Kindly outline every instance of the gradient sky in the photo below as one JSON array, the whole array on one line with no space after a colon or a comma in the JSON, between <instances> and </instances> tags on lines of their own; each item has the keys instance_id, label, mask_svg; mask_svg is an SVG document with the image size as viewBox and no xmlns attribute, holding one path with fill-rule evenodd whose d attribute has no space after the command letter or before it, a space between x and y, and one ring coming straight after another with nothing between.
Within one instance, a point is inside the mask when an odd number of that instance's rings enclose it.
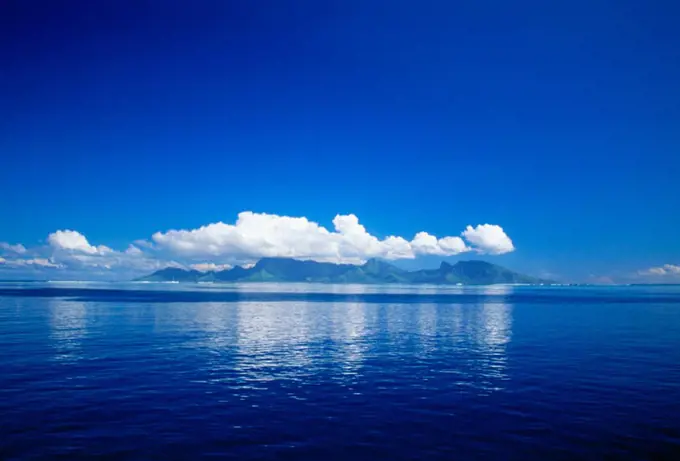
<instances>
[{"instance_id":1,"label":"gradient sky","mask_svg":"<svg viewBox=\"0 0 680 461\"><path fill-rule=\"evenodd\" d=\"M409 240L420 230L438 236L458 236L467 225L490 224L501 226L514 243L515 251L483 258L512 268L540 275L549 273L570 281L609 276L618 279L648 268L680 263L680 3L669 1L523 1L435 2L367 1L236 2L214 1L179 2L160 1L4 1L0 5L0 241L32 248L48 245L48 234L70 228L86 236L88 243L124 251L132 241L173 229L192 229L219 221L233 223L242 211L302 217L331 229L335 215L355 214L370 233L380 238L395 234ZM431 265L442 259L429 255L404 265Z\"/></svg>"}]
</instances>

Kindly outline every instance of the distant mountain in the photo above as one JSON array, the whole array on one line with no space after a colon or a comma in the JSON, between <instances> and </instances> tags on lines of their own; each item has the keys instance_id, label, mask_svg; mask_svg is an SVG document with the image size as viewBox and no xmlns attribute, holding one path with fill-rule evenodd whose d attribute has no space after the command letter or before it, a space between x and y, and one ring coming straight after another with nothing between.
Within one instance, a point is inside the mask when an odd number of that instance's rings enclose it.
<instances>
[{"instance_id":1,"label":"distant mountain","mask_svg":"<svg viewBox=\"0 0 680 461\"><path fill-rule=\"evenodd\" d=\"M187 270L179 268L169 267L157 271L147 276L137 279L139 281L167 281L190 282L197 282L204 276L208 275L208 273L204 273L196 270Z\"/></svg>"},{"instance_id":2,"label":"distant mountain","mask_svg":"<svg viewBox=\"0 0 680 461\"><path fill-rule=\"evenodd\" d=\"M163 269L136 280L140 281L215 282L307 282L330 283L358 283L362 284L383 283L440 284L486 285L491 284L549 284L554 282L517 273L498 265L479 260L461 261L452 265L443 261L438 269L411 271L406 271L381 260L373 259L360 266L345 264L326 263L285 258L263 258L251 268L236 267L228 270L203 272L173 268Z\"/></svg>"}]
</instances>

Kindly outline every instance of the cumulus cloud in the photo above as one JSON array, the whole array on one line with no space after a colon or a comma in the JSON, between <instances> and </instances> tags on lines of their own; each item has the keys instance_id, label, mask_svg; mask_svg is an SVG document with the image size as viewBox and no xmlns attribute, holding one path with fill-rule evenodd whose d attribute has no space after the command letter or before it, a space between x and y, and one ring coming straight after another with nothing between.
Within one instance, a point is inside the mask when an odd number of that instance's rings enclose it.
<instances>
[{"instance_id":1,"label":"cumulus cloud","mask_svg":"<svg viewBox=\"0 0 680 461\"><path fill-rule=\"evenodd\" d=\"M139 248L133 245L129 245L127 249L125 251L126 254L135 256L143 254L143 251Z\"/></svg>"},{"instance_id":2,"label":"cumulus cloud","mask_svg":"<svg viewBox=\"0 0 680 461\"><path fill-rule=\"evenodd\" d=\"M676 265L666 264L664 267L665 270L673 274L680 274L680 266Z\"/></svg>"},{"instance_id":3,"label":"cumulus cloud","mask_svg":"<svg viewBox=\"0 0 680 461\"><path fill-rule=\"evenodd\" d=\"M29 259L23 260L24 263L30 265L36 265L44 267L50 267L57 268L61 267L61 265L53 262L48 259L42 258L36 258L32 259Z\"/></svg>"},{"instance_id":4,"label":"cumulus cloud","mask_svg":"<svg viewBox=\"0 0 680 461\"><path fill-rule=\"evenodd\" d=\"M470 250L461 237L445 237L438 240L436 237L425 232L418 232L410 243L411 246L415 254L432 255L449 255L462 253Z\"/></svg>"},{"instance_id":5,"label":"cumulus cloud","mask_svg":"<svg viewBox=\"0 0 680 461\"><path fill-rule=\"evenodd\" d=\"M478 252L498 255L514 251L514 246L512 241L499 225L483 224L475 227L467 226L462 235L474 248Z\"/></svg>"},{"instance_id":6,"label":"cumulus cloud","mask_svg":"<svg viewBox=\"0 0 680 461\"><path fill-rule=\"evenodd\" d=\"M96 247L90 244L84 235L76 231L70 230L58 230L48 236L48 243L55 249L60 250L64 250L89 254L104 254L113 252L109 247L102 245Z\"/></svg>"},{"instance_id":7,"label":"cumulus cloud","mask_svg":"<svg viewBox=\"0 0 680 461\"><path fill-rule=\"evenodd\" d=\"M658 267L653 267L639 272L640 275L661 276L675 276L680 275L680 265L665 264L665 265Z\"/></svg>"},{"instance_id":8,"label":"cumulus cloud","mask_svg":"<svg viewBox=\"0 0 680 461\"><path fill-rule=\"evenodd\" d=\"M192 269L202 272L216 271L220 271L230 269L234 266L227 264L203 263L198 263L196 264L191 264L189 267Z\"/></svg>"},{"instance_id":9,"label":"cumulus cloud","mask_svg":"<svg viewBox=\"0 0 680 461\"><path fill-rule=\"evenodd\" d=\"M11 267L15 267L38 266L48 268L62 268L63 265L54 262L48 259L44 258L22 259L10 259L0 258L0 263Z\"/></svg>"},{"instance_id":10,"label":"cumulus cloud","mask_svg":"<svg viewBox=\"0 0 680 461\"><path fill-rule=\"evenodd\" d=\"M153 255L147 254L136 245L130 244L125 251L116 251L104 245L92 245L84 235L74 230L58 230L48 236L49 247L52 251L50 258L63 267L85 270L95 269L108 270L116 269L137 272L156 270L167 266L172 263L160 260Z\"/></svg>"},{"instance_id":11,"label":"cumulus cloud","mask_svg":"<svg viewBox=\"0 0 680 461\"><path fill-rule=\"evenodd\" d=\"M438 238L425 232L419 232L411 241L399 236L391 236L381 239L369 233L354 214L338 215L333 219L334 230L330 231L324 227L304 217L290 217L263 213L241 212L235 224L219 222L191 230L173 230L155 233L151 238L159 248L190 258L210 258L221 261L227 259L231 261L250 260L266 257L288 257L321 261L358 264L375 257L391 260L400 259L411 259L420 255L450 256L473 250L481 253L498 254L514 251L513 243L500 226L487 224L467 228L461 235L469 242L469 247L460 236L449 236Z\"/></svg>"},{"instance_id":12,"label":"cumulus cloud","mask_svg":"<svg viewBox=\"0 0 680 461\"><path fill-rule=\"evenodd\" d=\"M15 244L13 245L6 242L0 242L0 250L3 250L7 252L18 254L23 254L27 251L25 247L21 244Z\"/></svg>"},{"instance_id":13,"label":"cumulus cloud","mask_svg":"<svg viewBox=\"0 0 680 461\"><path fill-rule=\"evenodd\" d=\"M153 243L149 242L148 240L140 239L139 240L135 240L131 246L135 246L138 248L142 248L149 249L153 248Z\"/></svg>"},{"instance_id":14,"label":"cumulus cloud","mask_svg":"<svg viewBox=\"0 0 680 461\"><path fill-rule=\"evenodd\" d=\"M181 229L155 233L148 239L135 240L124 250L115 250L107 246L93 244L80 232L68 229L58 230L47 236L48 246L26 249L22 244L0 243L0 249L13 255L28 253L32 259L14 259L3 253L4 258L0 262L5 266L38 266L46 268L64 268L78 270L120 270L124 272L150 272L167 266L189 268L203 271L222 270L237 265L249 265L264 257L284 257L325 262L360 264L371 258L381 258L389 260L412 259L422 255L451 256L471 251L487 254L501 254L514 251L513 243L500 226L489 224L468 226L461 234L439 237L426 232L418 232L410 239L392 234L381 238L370 233L354 214L336 215L330 229L304 217L294 217L246 211L239 214L234 224L217 222L194 229Z\"/></svg>"}]
</instances>

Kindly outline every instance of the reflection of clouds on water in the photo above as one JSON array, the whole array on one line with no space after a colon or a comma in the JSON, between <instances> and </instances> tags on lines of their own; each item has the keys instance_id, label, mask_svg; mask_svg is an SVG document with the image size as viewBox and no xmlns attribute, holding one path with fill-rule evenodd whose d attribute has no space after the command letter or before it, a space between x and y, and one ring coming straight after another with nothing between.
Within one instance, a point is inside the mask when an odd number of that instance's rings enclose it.
<instances>
[{"instance_id":1,"label":"reflection of clouds on water","mask_svg":"<svg viewBox=\"0 0 680 461\"><path fill-rule=\"evenodd\" d=\"M512 305L497 302L504 300L493 295L504 295L512 291L512 287L497 286L474 288L476 293L493 296L488 303L474 304L389 304L346 302L339 303L298 301L176 304L170 309L159 305L159 315L163 318L162 329L174 332L188 330L186 346L204 351L212 382L234 382L234 376L238 376L238 388L245 393L270 386L273 380L290 388L292 393L299 383L328 376L350 387L365 378L369 358L383 361L385 367L397 367L410 378L435 379L439 372L454 387L463 391L485 394L503 388L507 375L506 348L511 339L512 323Z\"/></svg>"},{"instance_id":2,"label":"reflection of clouds on water","mask_svg":"<svg viewBox=\"0 0 680 461\"><path fill-rule=\"evenodd\" d=\"M203 303L191 305L191 310L179 309L187 315L175 314L170 318L187 326L191 325L198 330L187 344L191 347L206 350L211 371L217 381L231 369L243 377L245 387L282 378L294 380L323 371L339 372L344 375L355 374L360 367L368 344L366 340L366 321L370 314L364 304L354 303L324 303L290 302L266 303L245 302L237 304L219 303Z\"/></svg>"},{"instance_id":3,"label":"reflection of clouds on water","mask_svg":"<svg viewBox=\"0 0 680 461\"><path fill-rule=\"evenodd\" d=\"M211 288L218 291L232 291L270 293L319 293L342 294L361 294L375 292L383 292L376 290L376 286L363 284L336 284L314 283L283 283L266 282L255 285L251 283L238 283L231 285L219 285Z\"/></svg>"},{"instance_id":4,"label":"reflection of clouds on water","mask_svg":"<svg viewBox=\"0 0 680 461\"><path fill-rule=\"evenodd\" d=\"M482 376L487 379L484 383L488 390L502 390L502 381L509 379L506 373L507 365L506 345L510 342L512 325L512 306L503 304L486 304L480 307L480 326L477 338L485 358L480 359L483 366Z\"/></svg>"},{"instance_id":5,"label":"reflection of clouds on water","mask_svg":"<svg viewBox=\"0 0 680 461\"><path fill-rule=\"evenodd\" d=\"M87 332L87 310L86 306L83 302L54 298L50 298L48 302L50 317L51 336L56 352L55 359L66 361L75 361L81 358L82 352L81 353L82 340Z\"/></svg>"},{"instance_id":6,"label":"reflection of clouds on water","mask_svg":"<svg viewBox=\"0 0 680 461\"><path fill-rule=\"evenodd\" d=\"M478 330L478 338L479 342L485 345L489 351L495 350L498 348L503 348L511 340L512 306L504 304L485 304L479 307L480 326Z\"/></svg>"},{"instance_id":7,"label":"reflection of clouds on water","mask_svg":"<svg viewBox=\"0 0 680 461\"><path fill-rule=\"evenodd\" d=\"M342 366L344 374L353 374L358 371L364 358L368 346L367 331L367 323L376 311L372 307L359 303L333 303L331 309L331 338L336 345L334 356L335 362Z\"/></svg>"},{"instance_id":8,"label":"reflection of clouds on water","mask_svg":"<svg viewBox=\"0 0 680 461\"><path fill-rule=\"evenodd\" d=\"M207 302L209 303L190 304L183 310L189 314L193 314L191 321L200 331L198 338L197 345L202 348L206 349L212 355L214 360L219 360L219 357L228 352L233 344L237 328L236 307L232 304L217 302ZM220 367L220 363L215 363L215 367Z\"/></svg>"},{"instance_id":9,"label":"reflection of clouds on water","mask_svg":"<svg viewBox=\"0 0 680 461\"><path fill-rule=\"evenodd\" d=\"M503 389L503 381L509 379L506 372L507 366L506 346L511 341L512 323L512 305L497 303L488 303L479 305L456 305L450 306L450 313L447 317L449 324L448 332L454 344L453 349L456 353L458 360L455 371L461 378L460 382L461 386L468 386L475 389L483 394Z\"/></svg>"},{"instance_id":10,"label":"reflection of clouds on water","mask_svg":"<svg viewBox=\"0 0 680 461\"><path fill-rule=\"evenodd\" d=\"M309 314L309 303L240 303L237 307L237 326L235 339L237 350L236 365L239 372L243 373L245 377L257 381L269 381L278 377L292 377L308 373L313 365L312 360L315 336L319 334L319 329L315 327L313 318Z\"/></svg>"},{"instance_id":11,"label":"reflection of clouds on water","mask_svg":"<svg viewBox=\"0 0 680 461\"><path fill-rule=\"evenodd\" d=\"M381 323L380 328L391 337L391 342L415 341L417 343L435 338L439 324L440 306L436 304L398 304L383 304L379 306Z\"/></svg>"},{"instance_id":12,"label":"reflection of clouds on water","mask_svg":"<svg viewBox=\"0 0 680 461\"><path fill-rule=\"evenodd\" d=\"M433 353L437 350L438 334L438 314L437 305L433 304L426 304L418 306L417 310L418 316L418 321L417 325L420 338L420 354L426 356Z\"/></svg>"},{"instance_id":13,"label":"reflection of clouds on water","mask_svg":"<svg viewBox=\"0 0 680 461\"><path fill-rule=\"evenodd\" d=\"M505 295L510 294L514 291L514 287L511 285L490 285L486 286L482 286L477 288L481 294L488 295Z\"/></svg>"},{"instance_id":14,"label":"reflection of clouds on water","mask_svg":"<svg viewBox=\"0 0 680 461\"><path fill-rule=\"evenodd\" d=\"M437 324L437 305L433 304L425 304L418 306L418 329L420 334L424 336L431 337L436 336Z\"/></svg>"}]
</instances>

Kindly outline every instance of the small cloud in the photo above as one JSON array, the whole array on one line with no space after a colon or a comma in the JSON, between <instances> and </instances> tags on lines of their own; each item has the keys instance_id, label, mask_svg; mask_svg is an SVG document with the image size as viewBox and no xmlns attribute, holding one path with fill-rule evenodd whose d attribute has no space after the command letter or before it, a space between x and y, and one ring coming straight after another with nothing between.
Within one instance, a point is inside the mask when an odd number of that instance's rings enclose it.
<instances>
[{"instance_id":1,"label":"small cloud","mask_svg":"<svg viewBox=\"0 0 680 461\"><path fill-rule=\"evenodd\" d=\"M135 246L131 244L128 247L125 251L126 254L135 256L143 254L142 250Z\"/></svg>"},{"instance_id":2,"label":"small cloud","mask_svg":"<svg viewBox=\"0 0 680 461\"><path fill-rule=\"evenodd\" d=\"M234 266L226 264L204 263L196 263L198 264L193 264L189 266L190 268L201 272L220 271L230 269Z\"/></svg>"},{"instance_id":3,"label":"small cloud","mask_svg":"<svg viewBox=\"0 0 680 461\"><path fill-rule=\"evenodd\" d=\"M15 267L38 266L46 268L61 268L65 266L54 262L48 259L43 258L23 259L13 259L9 260L4 258L0 258L0 263L8 266Z\"/></svg>"},{"instance_id":4,"label":"small cloud","mask_svg":"<svg viewBox=\"0 0 680 461\"><path fill-rule=\"evenodd\" d=\"M22 254L26 253L27 249L21 244L15 244L13 245L6 242L0 242L0 249L9 252L17 254Z\"/></svg>"},{"instance_id":5,"label":"small cloud","mask_svg":"<svg viewBox=\"0 0 680 461\"><path fill-rule=\"evenodd\" d=\"M50 259L40 258L33 258L35 259L30 259L24 260L26 264L31 265L35 265L44 267L57 268L62 268L63 266L61 264L55 263L49 260Z\"/></svg>"},{"instance_id":6,"label":"small cloud","mask_svg":"<svg viewBox=\"0 0 680 461\"><path fill-rule=\"evenodd\" d=\"M477 251L497 255L511 252L515 250L512 240L507 235L501 226L488 224L484 224L473 227L468 225L466 229L462 234L463 237L474 246Z\"/></svg>"},{"instance_id":7,"label":"small cloud","mask_svg":"<svg viewBox=\"0 0 680 461\"><path fill-rule=\"evenodd\" d=\"M465 252L471 250L460 237L445 237L438 240L436 237L425 232L418 232L410 243L415 253L427 255L436 255L449 256Z\"/></svg>"},{"instance_id":8,"label":"small cloud","mask_svg":"<svg viewBox=\"0 0 680 461\"><path fill-rule=\"evenodd\" d=\"M639 271L638 274L644 276L675 276L680 275L680 265L666 264L659 267L654 267Z\"/></svg>"},{"instance_id":9,"label":"small cloud","mask_svg":"<svg viewBox=\"0 0 680 461\"><path fill-rule=\"evenodd\" d=\"M113 250L103 245L98 246L96 247L90 244L84 235L76 231L70 230L58 230L48 236L48 242L54 249L85 253L86 254L102 254L114 252Z\"/></svg>"},{"instance_id":10,"label":"small cloud","mask_svg":"<svg viewBox=\"0 0 680 461\"><path fill-rule=\"evenodd\" d=\"M591 283L601 285L613 285L616 283L612 277L606 276L599 276L591 275L589 279L589 283Z\"/></svg>"}]
</instances>

